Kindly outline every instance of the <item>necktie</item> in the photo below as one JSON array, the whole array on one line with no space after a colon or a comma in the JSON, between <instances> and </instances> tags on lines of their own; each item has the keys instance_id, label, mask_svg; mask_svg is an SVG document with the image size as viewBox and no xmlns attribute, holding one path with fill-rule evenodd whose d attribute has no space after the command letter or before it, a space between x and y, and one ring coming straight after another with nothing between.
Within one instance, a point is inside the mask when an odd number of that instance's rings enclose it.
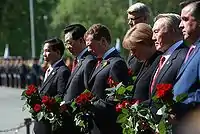
<instances>
[{"instance_id":1,"label":"necktie","mask_svg":"<svg viewBox=\"0 0 200 134\"><path fill-rule=\"evenodd\" d=\"M158 74L159 74L161 69L162 69L163 63L164 63L166 58L165 58L163 55L160 59L158 68L153 78L153 80L151 84L150 91L151 94L153 90L153 88L154 87Z\"/></svg>"},{"instance_id":2,"label":"necktie","mask_svg":"<svg viewBox=\"0 0 200 134\"><path fill-rule=\"evenodd\" d=\"M196 46L192 45L188 51L188 52L185 59L184 64L186 62L192 53L194 49Z\"/></svg>"},{"instance_id":3,"label":"necktie","mask_svg":"<svg viewBox=\"0 0 200 134\"><path fill-rule=\"evenodd\" d=\"M45 73L45 77L44 80L45 82L48 76L49 76L50 72L50 70L52 69L48 68Z\"/></svg>"},{"instance_id":4,"label":"necktie","mask_svg":"<svg viewBox=\"0 0 200 134\"><path fill-rule=\"evenodd\" d=\"M98 68L100 66L102 59L103 58L98 58L97 61L96 68Z\"/></svg>"},{"instance_id":5,"label":"necktie","mask_svg":"<svg viewBox=\"0 0 200 134\"><path fill-rule=\"evenodd\" d=\"M75 58L72 65L72 73L74 71L76 67L78 62L77 59L78 58Z\"/></svg>"}]
</instances>

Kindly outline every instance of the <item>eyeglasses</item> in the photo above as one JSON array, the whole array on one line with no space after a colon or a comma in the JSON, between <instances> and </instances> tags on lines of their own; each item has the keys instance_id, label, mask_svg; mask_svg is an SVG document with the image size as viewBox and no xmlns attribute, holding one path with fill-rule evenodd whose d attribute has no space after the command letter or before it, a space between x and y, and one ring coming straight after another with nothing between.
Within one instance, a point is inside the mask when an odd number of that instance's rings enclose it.
<instances>
[{"instance_id":1,"label":"eyeglasses","mask_svg":"<svg viewBox=\"0 0 200 134\"><path fill-rule=\"evenodd\" d=\"M128 19L128 21L131 21L129 20L134 21L144 16L139 16L137 17Z\"/></svg>"}]
</instances>

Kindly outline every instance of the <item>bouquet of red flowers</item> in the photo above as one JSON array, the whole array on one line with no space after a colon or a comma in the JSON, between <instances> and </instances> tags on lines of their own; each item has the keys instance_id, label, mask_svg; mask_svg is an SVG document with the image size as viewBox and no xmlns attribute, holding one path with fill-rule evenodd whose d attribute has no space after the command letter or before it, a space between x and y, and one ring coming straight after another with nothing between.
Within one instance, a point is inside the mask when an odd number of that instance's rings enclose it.
<instances>
[{"instance_id":1,"label":"bouquet of red flowers","mask_svg":"<svg viewBox=\"0 0 200 134\"><path fill-rule=\"evenodd\" d=\"M92 104L92 100L94 97L90 91L89 90L85 90L84 92L80 94L77 98L75 98L71 105L73 109L74 119L76 126L78 126L79 127L81 132L88 133L91 127L89 127L93 124L91 124L93 115L93 111L92 113L91 108L93 106Z\"/></svg>"},{"instance_id":2,"label":"bouquet of red flowers","mask_svg":"<svg viewBox=\"0 0 200 134\"><path fill-rule=\"evenodd\" d=\"M55 130L61 126L63 125L63 114L67 113L68 111L66 107L60 107L61 99L62 98L56 97L50 97L46 95L41 97L38 92L37 88L33 85L29 85L27 90L23 91L21 97L22 100L25 100L25 104L24 105L23 110L28 109L32 116L32 118L36 120L37 121L42 121L40 120L47 121L52 124L53 131L54 130Z\"/></svg>"}]
</instances>

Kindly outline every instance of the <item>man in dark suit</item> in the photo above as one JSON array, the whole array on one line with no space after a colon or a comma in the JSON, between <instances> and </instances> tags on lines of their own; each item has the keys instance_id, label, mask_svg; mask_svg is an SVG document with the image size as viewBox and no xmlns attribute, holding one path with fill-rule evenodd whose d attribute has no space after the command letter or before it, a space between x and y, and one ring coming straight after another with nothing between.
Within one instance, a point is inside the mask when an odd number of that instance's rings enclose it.
<instances>
[{"instance_id":1,"label":"man in dark suit","mask_svg":"<svg viewBox=\"0 0 200 134\"><path fill-rule=\"evenodd\" d=\"M68 26L64 29L65 37L65 43L66 47L75 57L74 61L73 62L72 73L68 81L66 88L66 92L64 98L65 102L66 102L70 101L75 98L79 95L86 89L88 89L88 85L89 77L91 74L96 64L96 58L89 52L87 47L86 46L84 38L84 35L86 31L85 27L80 24L73 24Z\"/></svg>"},{"instance_id":2,"label":"man in dark suit","mask_svg":"<svg viewBox=\"0 0 200 134\"><path fill-rule=\"evenodd\" d=\"M93 24L88 30L85 35L86 45L87 45L89 50L90 50L97 56L98 60L98 62L96 68L93 73L89 81L89 88L93 94L97 97L98 101L94 102L94 107L95 105L94 111L95 115L94 120L94 126L91 132L93 134L109 134L113 133L116 134L120 133L120 128L116 122L116 116L115 107L104 98L106 98L105 89L110 87L108 80L109 77L115 81L116 82L122 82L126 85L128 82L128 69L124 60L119 54L117 50L114 48L108 49L110 48L111 40L110 32L109 32L108 28L101 24Z\"/></svg>"},{"instance_id":3,"label":"man in dark suit","mask_svg":"<svg viewBox=\"0 0 200 134\"><path fill-rule=\"evenodd\" d=\"M143 3L138 2L134 4L129 7L127 11L128 23L129 27L132 28L134 26L139 23L145 23L149 24L150 18L150 8L146 5ZM127 60L127 64L128 68L130 68L132 71L133 75L137 76L138 72L139 74L140 69L142 66L143 62L138 59L130 52L129 56Z\"/></svg>"},{"instance_id":4,"label":"man in dark suit","mask_svg":"<svg viewBox=\"0 0 200 134\"><path fill-rule=\"evenodd\" d=\"M150 84L150 94L151 98L155 95L156 91L156 85L160 83L165 83L174 85L174 82L179 70L185 59L188 49L188 47L183 43L182 38L181 30L180 30L179 26L181 19L179 15L170 13L165 13L167 14L160 14L155 18L155 22L153 28L153 39L155 43L156 49L163 52L163 54L160 60L160 62L163 58L162 64L158 65L156 70L155 71Z\"/></svg>"},{"instance_id":5,"label":"man in dark suit","mask_svg":"<svg viewBox=\"0 0 200 134\"><path fill-rule=\"evenodd\" d=\"M46 95L53 97L57 96L62 98L65 92L65 88L68 81L68 79L70 75L70 71L66 66L64 62L61 57L62 57L65 48L63 42L58 38L51 38L53 39L46 40L44 43L44 48L43 46L44 52L43 51L44 61L48 62L49 64L50 65L45 74L45 77L40 89L39 88L39 92L41 96ZM49 123L41 121L37 122L35 122L34 129L35 134L60 134L60 132L52 132L51 127L51 126Z\"/></svg>"}]
</instances>

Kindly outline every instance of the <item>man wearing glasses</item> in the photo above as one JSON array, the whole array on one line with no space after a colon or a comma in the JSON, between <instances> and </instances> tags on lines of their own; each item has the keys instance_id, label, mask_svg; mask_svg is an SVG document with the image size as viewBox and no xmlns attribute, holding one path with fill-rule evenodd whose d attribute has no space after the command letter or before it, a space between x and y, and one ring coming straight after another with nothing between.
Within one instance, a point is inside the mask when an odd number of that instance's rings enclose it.
<instances>
[{"instance_id":1,"label":"man wearing glasses","mask_svg":"<svg viewBox=\"0 0 200 134\"><path fill-rule=\"evenodd\" d=\"M127 11L128 19L128 24L130 28L139 23L145 23L149 24L150 18L150 9L145 4L141 3L137 2L139 3L136 3L129 7ZM137 76L138 72L139 72L142 65L142 62L137 59L130 53L130 54L127 60L127 65L129 69L130 67L131 71L132 69L133 75Z\"/></svg>"}]
</instances>

